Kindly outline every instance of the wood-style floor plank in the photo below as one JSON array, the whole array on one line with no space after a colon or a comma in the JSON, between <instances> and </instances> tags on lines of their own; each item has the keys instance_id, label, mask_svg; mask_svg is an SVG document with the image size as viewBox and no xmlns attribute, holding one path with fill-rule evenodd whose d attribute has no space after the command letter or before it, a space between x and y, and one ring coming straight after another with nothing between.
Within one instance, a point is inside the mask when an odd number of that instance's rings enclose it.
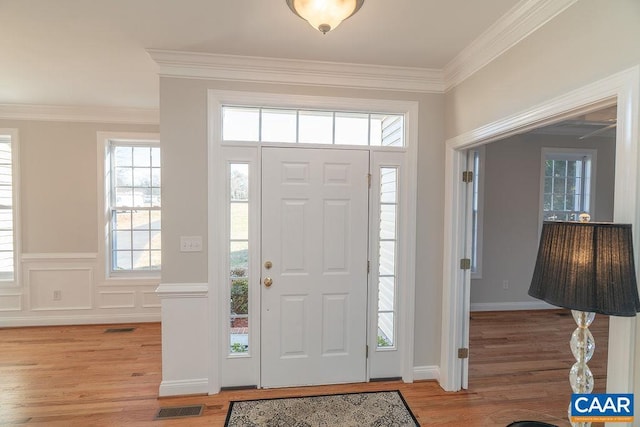
<instances>
[{"instance_id":1,"label":"wood-style floor plank","mask_svg":"<svg viewBox=\"0 0 640 427\"><path fill-rule=\"evenodd\" d=\"M422 426L504 426L516 419L536 419L566 426L566 410L571 392L568 382L568 372L573 362L568 341L575 325L567 310L546 311L496 312L472 313L470 336L470 390L454 393L444 392L434 380L406 384L397 381L285 389L226 391L217 395L162 398L157 397L161 376L161 337L159 324L153 323L117 326L135 326L134 332L104 333L106 325L15 328L0 329L0 426L223 426L230 401L261 398L382 390L400 390ZM608 320L607 316L597 316L591 330L596 340L596 354L589 364L596 378L596 391L603 392L606 381L606 359ZM160 407L205 404L204 414L200 417L175 420L153 421Z\"/></svg>"}]
</instances>

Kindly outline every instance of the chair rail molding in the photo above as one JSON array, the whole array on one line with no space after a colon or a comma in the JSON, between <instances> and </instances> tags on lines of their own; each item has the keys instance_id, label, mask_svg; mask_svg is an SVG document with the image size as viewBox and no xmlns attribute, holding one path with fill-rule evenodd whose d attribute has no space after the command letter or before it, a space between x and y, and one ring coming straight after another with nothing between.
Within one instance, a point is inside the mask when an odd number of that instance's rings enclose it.
<instances>
[{"instance_id":1,"label":"chair rail molding","mask_svg":"<svg viewBox=\"0 0 640 427\"><path fill-rule=\"evenodd\" d=\"M156 289L156 293L161 299L182 298L204 298L208 296L209 286L207 283L161 283Z\"/></svg>"}]
</instances>

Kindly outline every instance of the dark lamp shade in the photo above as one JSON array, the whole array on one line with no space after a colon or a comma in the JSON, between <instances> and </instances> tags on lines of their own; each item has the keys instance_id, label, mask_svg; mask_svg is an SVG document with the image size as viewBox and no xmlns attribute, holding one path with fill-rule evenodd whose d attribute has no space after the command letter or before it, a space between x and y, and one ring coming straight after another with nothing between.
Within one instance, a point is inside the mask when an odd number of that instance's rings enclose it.
<instances>
[{"instance_id":1,"label":"dark lamp shade","mask_svg":"<svg viewBox=\"0 0 640 427\"><path fill-rule=\"evenodd\" d=\"M560 222L544 222L532 281L528 292L530 296L543 300L553 305L575 310L618 316L635 316L640 309L634 262L631 224Z\"/></svg>"}]
</instances>

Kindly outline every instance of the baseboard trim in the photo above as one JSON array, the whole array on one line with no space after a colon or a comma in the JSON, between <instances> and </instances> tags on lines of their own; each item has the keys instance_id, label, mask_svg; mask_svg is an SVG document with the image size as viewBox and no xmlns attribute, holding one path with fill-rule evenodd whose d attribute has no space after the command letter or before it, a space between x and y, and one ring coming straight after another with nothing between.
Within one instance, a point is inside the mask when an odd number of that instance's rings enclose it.
<instances>
[{"instance_id":1,"label":"baseboard trim","mask_svg":"<svg viewBox=\"0 0 640 427\"><path fill-rule=\"evenodd\" d=\"M160 385L159 392L160 397L192 395L199 394L208 394L208 379L193 379L189 380L180 380L162 381Z\"/></svg>"},{"instance_id":2,"label":"baseboard trim","mask_svg":"<svg viewBox=\"0 0 640 427\"><path fill-rule=\"evenodd\" d=\"M94 315L72 315L32 316L19 316L11 317L6 315L0 318L0 327L13 327L46 326L77 325L104 324L135 323L143 323L160 322L161 319L160 312L154 313L115 314L103 315L105 314Z\"/></svg>"},{"instance_id":3,"label":"baseboard trim","mask_svg":"<svg viewBox=\"0 0 640 427\"><path fill-rule=\"evenodd\" d=\"M529 302L516 302L494 303L471 303L470 307L470 311L507 311L530 310L536 310L555 309L559 308L542 301L533 301Z\"/></svg>"},{"instance_id":4,"label":"baseboard trim","mask_svg":"<svg viewBox=\"0 0 640 427\"><path fill-rule=\"evenodd\" d=\"M431 366L418 366L413 368L413 373L414 381L427 380L435 380L439 381L440 375L440 368L436 364Z\"/></svg>"}]
</instances>

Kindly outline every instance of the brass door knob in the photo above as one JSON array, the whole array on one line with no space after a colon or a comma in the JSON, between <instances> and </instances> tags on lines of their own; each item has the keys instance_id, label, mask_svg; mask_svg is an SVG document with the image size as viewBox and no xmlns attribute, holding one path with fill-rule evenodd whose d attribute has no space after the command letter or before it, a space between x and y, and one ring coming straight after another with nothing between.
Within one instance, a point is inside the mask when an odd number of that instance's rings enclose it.
<instances>
[{"instance_id":1,"label":"brass door knob","mask_svg":"<svg viewBox=\"0 0 640 427\"><path fill-rule=\"evenodd\" d=\"M268 277L264 279L264 283L265 287L269 287L273 284L273 280L269 277Z\"/></svg>"}]
</instances>

